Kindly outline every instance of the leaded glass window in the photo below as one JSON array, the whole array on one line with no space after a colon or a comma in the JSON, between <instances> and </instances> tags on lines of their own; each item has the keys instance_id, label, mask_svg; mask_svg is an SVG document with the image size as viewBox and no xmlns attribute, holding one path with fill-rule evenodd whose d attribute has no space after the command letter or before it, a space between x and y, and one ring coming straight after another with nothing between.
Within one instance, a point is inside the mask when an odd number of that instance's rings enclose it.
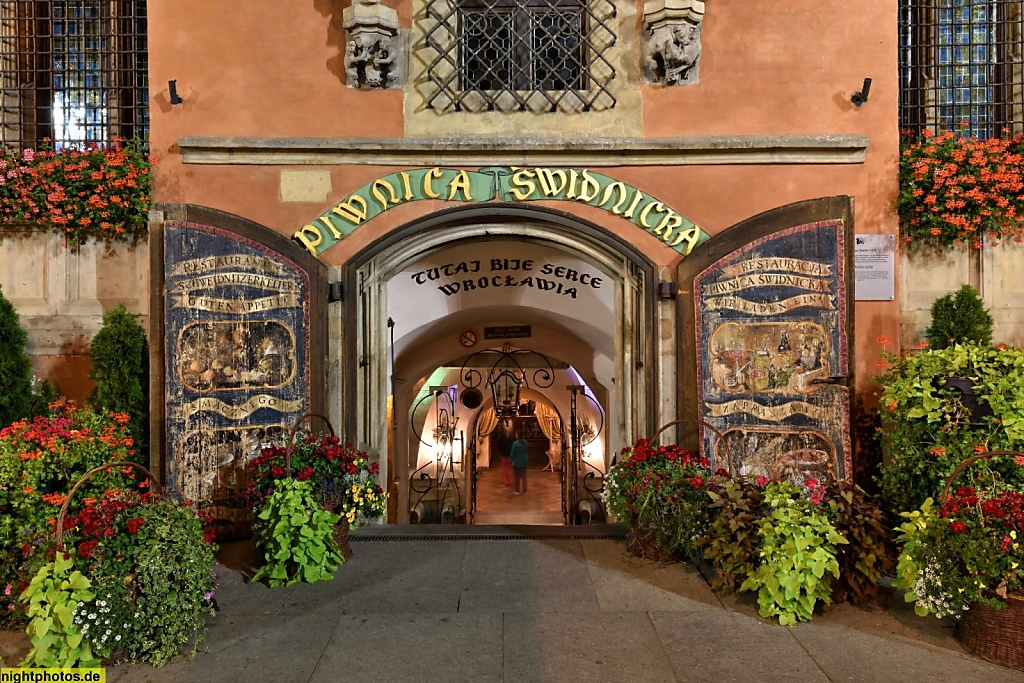
<instances>
[{"instance_id":1,"label":"leaded glass window","mask_svg":"<svg viewBox=\"0 0 1024 683\"><path fill-rule=\"evenodd\" d=\"M149 120L146 44L146 4L144 0L0 0L0 143L12 148L37 147L48 138L57 149L67 146L104 145L116 138L147 137Z\"/></svg>"},{"instance_id":2,"label":"leaded glass window","mask_svg":"<svg viewBox=\"0 0 1024 683\"><path fill-rule=\"evenodd\" d=\"M967 134L983 138L1000 134L1004 128L1016 132L1024 131L1024 79L1021 66L1022 34L1021 3L1017 0L900 0L900 123L915 133L927 128L936 132L964 127Z\"/></svg>"}]
</instances>

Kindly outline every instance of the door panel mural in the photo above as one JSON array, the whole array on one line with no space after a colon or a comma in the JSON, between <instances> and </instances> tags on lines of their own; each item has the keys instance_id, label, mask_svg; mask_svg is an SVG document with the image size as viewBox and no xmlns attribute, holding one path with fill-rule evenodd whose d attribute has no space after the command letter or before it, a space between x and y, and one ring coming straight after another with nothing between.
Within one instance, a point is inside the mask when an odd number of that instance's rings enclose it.
<instances>
[{"instance_id":1,"label":"door panel mural","mask_svg":"<svg viewBox=\"0 0 1024 683\"><path fill-rule=\"evenodd\" d=\"M185 221L169 221L164 224L164 284L166 460L165 479L168 489L213 515L214 531L222 539L247 535L251 521L244 496L249 479L248 464L269 441L283 442L292 423L313 408L309 383L316 356L310 349L311 274L268 246L231 231Z\"/></svg>"},{"instance_id":2,"label":"door panel mural","mask_svg":"<svg viewBox=\"0 0 1024 683\"><path fill-rule=\"evenodd\" d=\"M713 429L700 430L700 450L736 474L774 478L805 474L835 479L852 474L849 422L849 350L848 217L837 202L838 217L793 225L787 218L804 219L827 211L791 211L771 220L773 211L761 216L754 229L762 234L743 243L743 231L735 228L722 241L735 248L707 254L706 267L693 275L691 326L696 337L696 415L721 433L724 447Z\"/></svg>"}]
</instances>

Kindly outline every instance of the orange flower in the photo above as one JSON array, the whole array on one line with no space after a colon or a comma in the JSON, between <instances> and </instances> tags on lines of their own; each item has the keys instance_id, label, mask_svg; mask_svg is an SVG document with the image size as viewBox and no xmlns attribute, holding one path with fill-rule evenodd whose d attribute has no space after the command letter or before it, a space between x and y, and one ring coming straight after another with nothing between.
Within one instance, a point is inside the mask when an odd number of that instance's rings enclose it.
<instances>
[{"instance_id":1,"label":"orange flower","mask_svg":"<svg viewBox=\"0 0 1024 683\"><path fill-rule=\"evenodd\" d=\"M884 335L877 337L876 342L880 344L887 344L892 343L892 341L888 336Z\"/></svg>"},{"instance_id":2,"label":"orange flower","mask_svg":"<svg viewBox=\"0 0 1024 683\"><path fill-rule=\"evenodd\" d=\"M57 493L51 493L49 494L44 494L42 497L43 501L47 503L52 505L59 506L63 504L67 497L63 494Z\"/></svg>"},{"instance_id":3,"label":"orange flower","mask_svg":"<svg viewBox=\"0 0 1024 683\"><path fill-rule=\"evenodd\" d=\"M974 451L979 454L985 453L989 449L985 446L980 444L976 444L974 447Z\"/></svg>"},{"instance_id":4,"label":"orange flower","mask_svg":"<svg viewBox=\"0 0 1024 683\"><path fill-rule=\"evenodd\" d=\"M941 456L945 456L947 452L945 448L935 446L929 450L930 454L937 457Z\"/></svg>"},{"instance_id":5,"label":"orange flower","mask_svg":"<svg viewBox=\"0 0 1024 683\"><path fill-rule=\"evenodd\" d=\"M888 407L890 411L896 410L898 403L894 400L889 403Z\"/></svg>"},{"instance_id":6,"label":"orange flower","mask_svg":"<svg viewBox=\"0 0 1024 683\"><path fill-rule=\"evenodd\" d=\"M34 492L34 488L27 486L26 486L22 488L23 493L26 494L30 494Z\"/></svg>"},{"instance_id":7,"label":"orange flower","mask_svg":"<svg viewBox=\"0 0 1024 683\"><path fill-rule=\"evenodd\" d=\"M917 342L916 346L918 347L916 348L926 348L929 346L929 342L927 340L923 340L918 342Z\"/></svg>"}]
</instances>

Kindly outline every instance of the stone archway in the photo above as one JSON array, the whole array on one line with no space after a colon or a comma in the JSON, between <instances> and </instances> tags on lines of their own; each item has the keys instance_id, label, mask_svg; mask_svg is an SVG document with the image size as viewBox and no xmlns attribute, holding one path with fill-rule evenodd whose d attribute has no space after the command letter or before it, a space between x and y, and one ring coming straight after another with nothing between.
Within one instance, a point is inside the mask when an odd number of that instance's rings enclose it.
<instances>
[{"instance_id":1,"label":"stone archway","mask_svg":"<svg viewBox=\"0 0 1024 683\"><path fill-rule=\"evenodd\" d=\"M598 226L562 213L532 207L488 206L486 210L461 208L432 215L398 229L359 254L343 267L346 300L331 312L331 395L345 398L331 406L337 422L344 425L345 434L372 452L389 453L386 475L392 483L405 468L395 465L396 448L409 440L402 422L411 400L402 384L420 382L437 367L458 355L458 332L489 323L532 321L540 333L530 340L529 348L561 358L590 354L591 362L577 361L607 394L600 399L609 406L608 451L652 431L657 422L664 374L655 353L658 325L654 311L654 267L636 248ZM387 288L416 264L439 255L477 249L482 253L499 247L583 262L607 286L610 309L597 330L586 329L586 316L560 315L557 310L542 311L543 305L513 298L491 306L458 306L453 298L432 292L433 299L452 304L448 309L437 308L436 316L414 330L403 330L401 305L397 307ZM493 277L484 260L472 275ZM400 508L393 520L402 521L405 510Z\"/></svg>"}]
</instances>

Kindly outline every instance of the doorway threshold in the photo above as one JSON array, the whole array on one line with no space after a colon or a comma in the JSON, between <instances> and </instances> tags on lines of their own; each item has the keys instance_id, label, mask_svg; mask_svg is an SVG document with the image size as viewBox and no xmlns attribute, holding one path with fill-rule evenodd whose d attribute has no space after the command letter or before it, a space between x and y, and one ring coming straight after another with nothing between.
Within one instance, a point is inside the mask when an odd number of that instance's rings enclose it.
<instances>
[{"instance_id":1,"label":"doorway threshold","mask_svg":"<svg viewBox=\"0 0 1024 683\"><path fill-rule=\"evenodd\" d=\"M622 540L626 538L627 527L617 524L597 524L568 526L528 525L458 525L425 524L421 525L369 525L350 531L349 542L447 541L498 540L532 540L555 539L578 540Z\"/></svg>"},{"instance_id":2,"label":"doorway threshold","mask_svg":"<svg viewBox=\"0 0 1024 683\"><path fill-rule=\"evenodd\" d=\"M564 526L563 514L559 511L478 511L474 518L474 525L483 526L503 525L501 526L518 525Z\"/></svg>"}]
</instances>

